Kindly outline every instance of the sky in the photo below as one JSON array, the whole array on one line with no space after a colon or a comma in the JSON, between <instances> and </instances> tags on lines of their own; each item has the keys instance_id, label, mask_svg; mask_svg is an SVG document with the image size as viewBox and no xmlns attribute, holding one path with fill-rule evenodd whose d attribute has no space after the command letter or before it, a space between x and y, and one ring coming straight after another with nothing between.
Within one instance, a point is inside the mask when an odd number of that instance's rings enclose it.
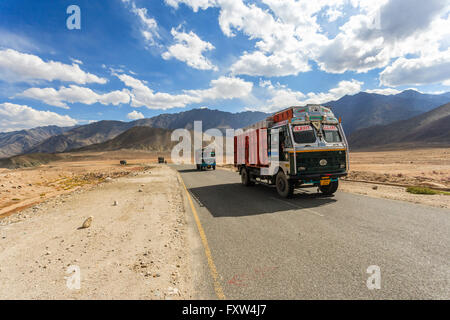
<instances>
[{"instance_id":1,"label":"sky","mask_svg":"<svg viewBox=\"0 0 450 320\"><path fill-rule=\"evenodd\" d=\"M204 107L232 112L251 110L272 112L287 106L329 102L362 91L383 94L394 94L410 88L427 93L450 92L450 0L257 0L100 0L96 1L80 0L1 0L0 5L0 132L17 130L47 125L71 126L101 120L116 120L127 121Z\"/></svg>"}]
</instances>

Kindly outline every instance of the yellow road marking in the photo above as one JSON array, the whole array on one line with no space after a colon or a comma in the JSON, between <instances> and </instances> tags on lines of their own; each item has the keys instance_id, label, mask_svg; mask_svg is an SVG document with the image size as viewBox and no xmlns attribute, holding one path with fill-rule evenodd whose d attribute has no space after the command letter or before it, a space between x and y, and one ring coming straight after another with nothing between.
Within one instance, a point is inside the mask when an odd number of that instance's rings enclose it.
<instances>
[{"instance_id":1,"label":"yellow road marking","mask_svg":"<svg viewBox=\"0 0 450 320\"><path fill-rule=\"evenodd\" d=\"M188 191L180 174L178 173L182 184L186 192L190 206L192 210L193 215L196 222L197 226L202 242L208 262L209 267L211 275L213 279L215 292L219 299L224 300L225 296L221 285L219 279L219 275L212 257L211 251L208 244L207 238L199 218L191 197Z\"/></svg>"}]
</instances>

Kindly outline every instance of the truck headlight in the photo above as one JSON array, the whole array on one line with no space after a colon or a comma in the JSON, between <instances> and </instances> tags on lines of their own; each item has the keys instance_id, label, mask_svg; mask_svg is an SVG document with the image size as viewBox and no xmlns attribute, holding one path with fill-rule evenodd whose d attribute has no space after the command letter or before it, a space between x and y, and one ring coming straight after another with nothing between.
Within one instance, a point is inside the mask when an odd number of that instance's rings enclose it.
<instances>
[{"instance_id":1,"label":"truck headlight","mask_svg":"<svg viewBox=\"0 0 450 320\"><path fill-rule=\"evenodd\" d=\"M345 163L341 163L340 166L340 168L345 168L346 166L346 164Z\"/></svg>"},{"instance_id":2,"label":"truck headlight","mask_svg":"<svg viewBox=\"0 0 450 320\"><path fill-rule=\"evenodd\" d=\"M298 167L298 170L302 171L306 170L306 167Z\"/></svg>"}]
</instances>

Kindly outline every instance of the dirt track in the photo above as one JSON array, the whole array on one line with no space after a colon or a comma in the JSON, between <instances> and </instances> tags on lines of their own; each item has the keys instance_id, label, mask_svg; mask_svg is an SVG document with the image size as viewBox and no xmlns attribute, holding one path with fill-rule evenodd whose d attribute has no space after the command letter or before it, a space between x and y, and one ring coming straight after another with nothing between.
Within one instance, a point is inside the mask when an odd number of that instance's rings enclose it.
<instances>
[{"instance_id":1,"label":"dirt track","mask_svg":"<svg viewBox=\"0 0 450 320\"><path fill-rule=\"evenodd\" d=\"M16 215L5 218L0 223L0 299L169 299L192 298L192 282L186 232L186 224L182 189L179 184L177 174L166 166L156 166L141 173L133 173L128 176L103 183L90 192L76 191L69 195L62 195ZM72 265L79 266L81 274L81 290L71 290L66 286L67 268ZM94 217L90 228L78 229L89 215Z\"/></svg>"}]
</instances>

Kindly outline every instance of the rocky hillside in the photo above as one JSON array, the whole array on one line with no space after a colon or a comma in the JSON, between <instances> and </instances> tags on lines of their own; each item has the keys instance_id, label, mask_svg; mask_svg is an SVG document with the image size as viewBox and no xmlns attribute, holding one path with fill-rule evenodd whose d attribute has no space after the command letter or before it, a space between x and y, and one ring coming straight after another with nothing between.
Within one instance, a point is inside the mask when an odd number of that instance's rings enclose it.
<instances>
[{"instance_id":1,"label":"rocky hillside","mask_svg":"<svg viewBox=\"0 0 450 320\"><path fill-rule=\"evenodd\" d=\"M75 152L80 151L110 151L124 149L142 150L151 151L170 151L174 145L179 142L171 142L171 135L172 131L167 129L147 127L139 127L134 127L126 131L114 138L105 142L91 145L78 149L74 150Z\"/></svg>"},{"instance_id":2,"label":"rocky hillside","mask_svg":"<svg viewBox=\"0 0 450 320\"><path fill-rule=\"evenodd\" d=\"M395 95L382 95L371 93L361 92L352 96L345 96L338 100L325 104L332 107L334 113L338 116L342 117L345 131L349 134L356 130L377 125L385 125L396 121L408 119L415 116L431 110L450 101L450 94L448 93L439 95L423 94L413 90L407 90Z\"/></svg>"},{"instance_id":3,"label":"rocky hillside","mask_svg":"<svg viewBox=\"0 0 450 320\"><path fill-rule=\"evenodd\" d=\"M33 129L16 131L10 132L0 133L0 158L4 158L19 154L26 152L50 137L61 134L71 129L71 127L45 126L47 127L38 127Z\"/></svg>"},{"instance_id":4,"label":"rocky hillside","mask_svg":"<svg viewBox=\"0 0 450 320\"><path fill-rule=\"evenodd\" d=\"M410 119L395 122L388 125L380 126L374 126L356 131L348 137L349 144L352 149L389 148L415 147L440 146L450 146L450 102L430 111Z\"/></svg>"}]
</instances>

